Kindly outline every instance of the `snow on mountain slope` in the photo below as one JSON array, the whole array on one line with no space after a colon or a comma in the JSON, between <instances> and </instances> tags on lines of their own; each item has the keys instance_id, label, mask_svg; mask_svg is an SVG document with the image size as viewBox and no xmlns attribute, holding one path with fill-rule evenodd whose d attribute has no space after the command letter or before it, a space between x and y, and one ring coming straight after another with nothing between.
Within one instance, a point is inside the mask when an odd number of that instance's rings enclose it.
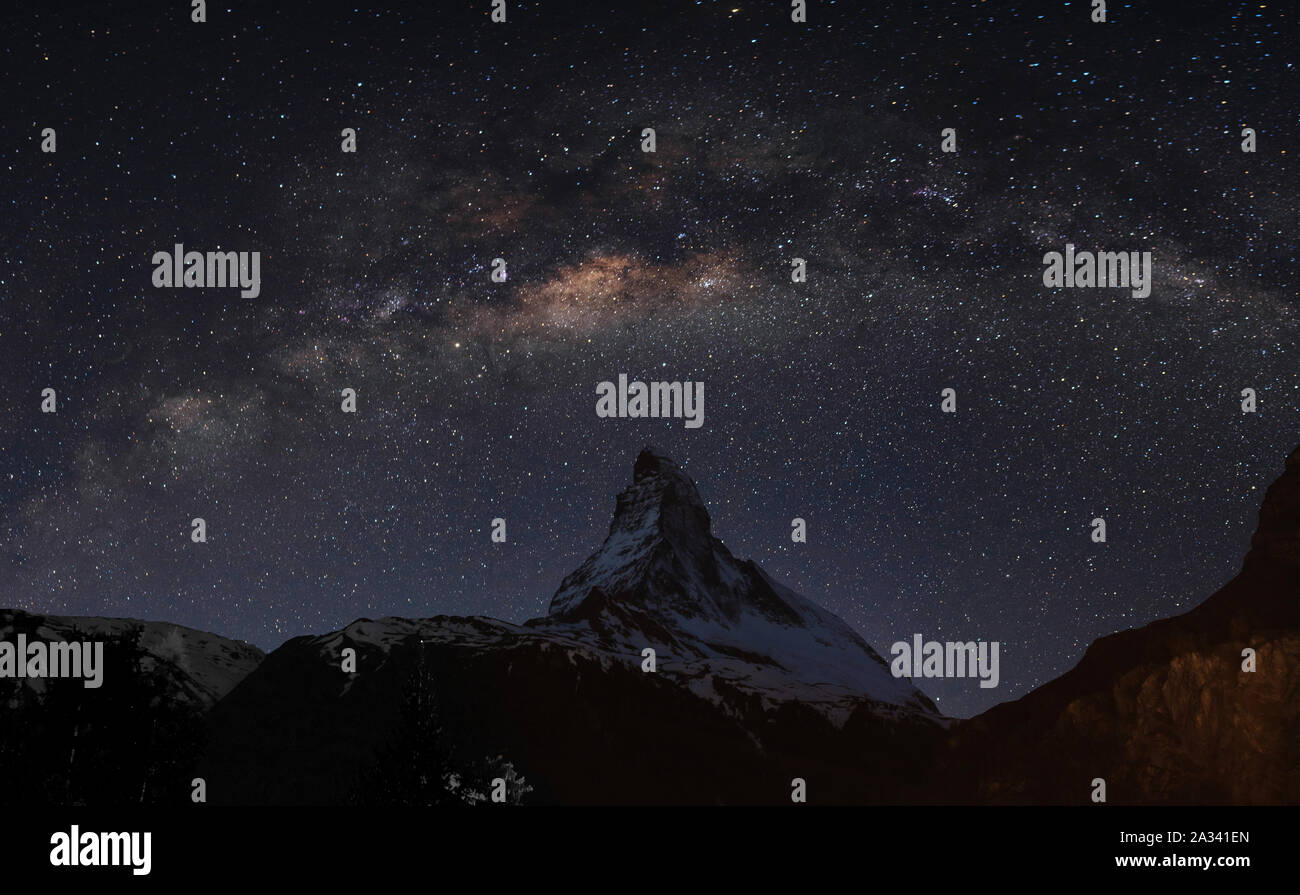
<instances>
[{"instance_id":1,"label":"snow on mountain slope","mask_svg":"<svg viewBox=\"0 0 1300 895\"><path fill-rule=\"evenodd\" d=\"M206 708L224 696L257 666L265 654L251 645L171 623L115 618L40 615L17 610L0 610L0 640L13 641L19 631L29 638L50 641L86 641L125 636L138 637L137 644L146 663L166 665L179 694ZM30 680L27 685L39 688L41 680Z\"/></svg>"},{"instance_id":2,"label":"snow on mountain slope","mask_svg":"<svg viewBox=\"0 0 1300 895\"><path fill-rule=\"evenodd\" d=\"M846 622L770 578L754 562L737 560L712 533L710 519L693 481L670 459L646 448L635 461L632 484L619 495L609 534L602 546L564 580L552 600L547 618L528 623L537 630L566 631L577 640L596 639L639 653L644 646L655 647L661 664L707 665L712 673L768 691L786 690L796 698L840 700L848 695L935 713L934 705L907 680L892 677L886 662Z\"/></svg>"},{"instance_id":3,"label":"snow on mountain slope","mask_svg":"<svg viewBox=\"0 0 1300 895\"><path fill-rule=\"evenodd\" d=\"M893 678L885 661L846 622L770 578L755 563L736 559L712 533L709 516L693 482L668 458L646 449L636 458L632 484L619 495L606 542L560 584L546 616L517 625L486 618L360 619L342 630L305 641L323 663L336 664L342 648L352 646L368 669L382 664L391 648L414 637L428 644L502 652L528 649L568 651L571 658L639 668L646 647L656 651L656 673L723 707L754 698L767 707L793 700L814 707L838 725L862 702L871 702L877 714L918 713L939 721L937 708L906 679ZM341 694L350 688L346 677L337 679Z\"/></svg>"}]
</instances>

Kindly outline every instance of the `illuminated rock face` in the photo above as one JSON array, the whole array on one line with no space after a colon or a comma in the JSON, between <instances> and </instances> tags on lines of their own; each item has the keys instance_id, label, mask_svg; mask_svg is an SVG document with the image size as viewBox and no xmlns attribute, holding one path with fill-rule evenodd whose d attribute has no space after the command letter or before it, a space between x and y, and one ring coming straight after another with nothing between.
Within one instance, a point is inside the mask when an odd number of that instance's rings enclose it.
<instances>
[{"instance_id":1,"label":"illuminated rock face","mask_svg":"<svg viewBox=\"0 0 1300 895\"><path fill-rule=\"evenodd\" d=\"M1300 448L1289 456L1283 475L1268 489L1261 508L1258 528L1240 573L1189 613L1099 639L1073 670L1016 701L1000 705L959 726L935 788L969 801L1087 803L1093 777L1106 779L1108 803L1300 804L1300 707L1293 696L1300 687Z\"/></svg>"}]
</instances>

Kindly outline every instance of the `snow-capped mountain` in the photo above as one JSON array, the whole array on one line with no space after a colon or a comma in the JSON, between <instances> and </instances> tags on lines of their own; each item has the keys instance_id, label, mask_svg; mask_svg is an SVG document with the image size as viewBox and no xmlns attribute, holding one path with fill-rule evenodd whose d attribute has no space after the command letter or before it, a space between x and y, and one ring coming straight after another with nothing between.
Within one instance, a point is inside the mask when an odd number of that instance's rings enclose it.
<instances>
[{"instance_id":1,"label":"snow-capped mountain","mask_svg":"<svg viewBox=\"0 0 1300 895\"><path fill-rule=\"evenodd\" d=\"M772 801L758 780L780 755L798 754L813 743L805 735L817 730L818 747L842 739L844 751L871 759L845 788L871 791L918 757L917 736L935 739L948 722L910 681L893 678L885 661L844 621L768 577L755 563L736 559L712 532L709 515L692 480L670 459L647 448L635 459L631 484L618 496L609 534L598 550L562 582L545 616L517 625L489 618L361 619L334 633L294 639L277 650L214 710L207 774L242 780L232 799L332 802L356 797L360 757L380 753L394 741L412 686L435 695L445 734L474 743L470 751L506 755L538 783L538 798L560 801ZM341 671L348 650L355 652L356 673ZM303 767L334 768L304 780ZM654 649L654 672L645 667L645 649ZM384 785L400 791L416 784L390 780ZM612 761L600 785L591 774Z\"/></svg>"},{"instance_id":2,"label":"snow-capped mountain","mask_svg":"<svg viewBox=\"0 0 1300 895\"><path fill-rule=\"evenodd\" d=\"M838 726L862 702L881 712L916 712L940 720L935 705L906 679L893 677L886 662L845 621L770 578L755 562L737 560L712 532L710 518L694 483L672 460L647 448L635 460L631 485L618 495L609 533L601 547L563 581L551 601L548 615L516 625L489 618L361 619L337 632L308 640L323 662L335 663L343 648L356 648L360 658L380 661L391 648L413 636L423 643L507 652L532 646L570 651L605 666L615 664L641 669L645 648L655 650L656 673L722 705L740 695L746 704L755 697L768 708L789 700L817 709Z\"/></svg>"},{"instance_id":3,"label":"snow-capped mountain","mask_svg":"<svg viewBox=\"0 0 1300 895\"><path fill-rule=\"evenodd\" d=\"M696 679L705 665L712 674L775 699L792 698L823 703L860 698L938 714L931 702L906 679L892 677L886 662L845 621L771 579L755 562L737 560L711 530L711 520L693 481L669 458L646 448L635 461L632 484L619 495L609 533L603 545L561 583L545 619L529 622L531 627L591 640L622 654L638 655L645 646L655 648L661 669Z\"/></svg>"},{"instance_id":4,"label":"snow-capped mountain","mask_svg":"<svg viewBox=\"0 0 1300 895\"><path fill-rule=\"evenodd\" d=\"M210 802L231 804L424 804L481 800L492 779L510 780L509 800L569 804L789 803L791 780L805 780L811 801L825 803L1080 802L1100 774L1117 802L1295 803L1297 790L1295 692L1300 666L1300 447L1265 496L1258 529L1240 574L1191 612L1097 640L1074 671L965 723L944 718L843 621L731 554L716 536L695 485L670 459L647 449L637 458L604 543L560 585L545 616L520 624L478 617L360 619L336 632L293 639L264 658L254 647L166 623L58 617L0 610L0 639L105 640L105 684L91 691L74 681L0 679L0 765L11 799L64 804L185 803L194 777L204 778ZM656 651L653 673L643 665L646 648Z\"/></svg>"}]
</instances>

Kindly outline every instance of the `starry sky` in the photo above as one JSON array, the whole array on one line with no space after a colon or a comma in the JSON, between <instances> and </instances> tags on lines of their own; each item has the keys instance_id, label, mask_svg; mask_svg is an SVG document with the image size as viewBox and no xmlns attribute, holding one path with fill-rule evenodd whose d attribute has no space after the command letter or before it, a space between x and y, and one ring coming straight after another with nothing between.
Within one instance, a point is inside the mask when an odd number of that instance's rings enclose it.
<instances>
[{"instance_id":1,"label":"starry sky","mask_svg":"<svg viewBox=\"0 0 1300 895\"><path fill-rule=\"evenodd\" d=\"M1000 640L1002 684L988 691L972 680L919 682L946 713L962 717L1019 695L1070 668L1095 637L1191 609L1240 568L1263 493L1300 437L1300 270L1296 263L1297 10L1282 2L1111 3L1103 25L1083 2L809 3L808 24L792 24L785 2L509 3L507 24L489 22L489 5L267 2L209 3L207 24L191 23L188 2L27 4L4 11L0 349L0 604L42 612L165 619L273 648L292 636L336 629L359 617L484 614L516 622L542 614L561 579L601 542L639 447L651 442L695 478L726 546L848 621L883 655L897 639ZM705 421L597 419L595 385L618 377L705 382ZM188 249L261 252L261 291L153 288L151 256L180 242ZM1044 288L1043 254L1080 249L1153 252L1153 290ZM957 389L958 414L939 413L940 390ZM790 282L790 258L808 259L808 282ZM1258 153L1241 152L1241 127L1258 129ZM808 520L808 544L790 542L794 516ZM508 543L490 543L492 518L507 519ZM358 413L340 412L340 389L357 390ZM40 390L56 389L58 413L40 413ZM208 543L190 542L191 518L207 520ZM41 128L57 129L57 153L40 152ZM1259 413L1240 412L1244 387L1258 391ZM958 152L939 152L944 127L957 129ZM657 129L657 153L640 151L642 128ZM1106 518L1108 542L1092 543L1090 521ZM507 282L489 280L494 257L507 259ZM357 153L340 151L344 127L356 128Z\"/></svg>"}]
</instances>

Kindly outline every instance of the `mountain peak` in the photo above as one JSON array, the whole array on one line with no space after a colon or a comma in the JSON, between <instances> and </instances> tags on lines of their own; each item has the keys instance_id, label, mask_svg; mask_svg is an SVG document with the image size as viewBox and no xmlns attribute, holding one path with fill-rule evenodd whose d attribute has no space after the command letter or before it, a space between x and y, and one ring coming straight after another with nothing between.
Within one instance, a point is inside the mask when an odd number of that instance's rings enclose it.
<instances>
[{"instance_id":1,"label":"mountain peak","mask_svg":"<svg viewBox=\"0 0 1300 895\"><path fill-rule=\"evenodd\" d=\"M634 481L653 475L684 475L673 460L650 445L647 445L641 450L636 459L633 471Z\"/></svg>"},{"instance_id":2,"label":"mountain peak","mask_svg":"<svg viewBox=\"0 0 1300 895\"><path fill-rule=\"evenodd\" d=\"M596 590L606 597L614 596L640 603L645 595L643 585L659 570L670 567L676 570L696 569L712 556L714 540L709 516L694 482L670 458L648 446L639 453L633 468L633 481L617 497L609 532L603 545L585 563L566 578L552 600L549 612L552 616L573 610Z\"/></svg>"},{"instance_id":3,"label":"mountain peak","mask_svg":"<svg viewBox=\"0 0 1300 895\"><path fill-rule=\"evenodd\" d=\"M832 685L876 700L934 711L933 705L906 681L894 679L880 656L844 621L770 578L754 562L737 559L711 531L711 520L693 480L668 457L647 446L635 459L632 482L619 495L606 541L561 583L551 602L545 624L579 625L638 654L649 643L672 655L705 659L712 663L739 661L815 685Z\"/></svg>"},{"instance_id":4,"label":"mountain peak","mask_svg":"<svg viewBox=\"0 0 1300 895\"><path fill-rule=\"evenodd\" d=\"M1252 539L1252 548L1245 563L1278 562L1293 566L1300 564L1300 445L1287 457L1283 474L1267 488L1259 513L1259 521Z\"/></svg>"},{"instance_id":5,"label":"mountain peak","mask_svg":"<svg viewBox=\"0 0 1300 895\"><path fill-rule=\"evenodd\" d=\"M708 544L712 539L710 518L693 480L682 471L672 459L648 447L640 451L633 468L633 483L617 497L615 513L611 526L611 535L617 531L648 533L652 530L678 547L688 547L692 544Z\"/></svg>"}]
</instances>

